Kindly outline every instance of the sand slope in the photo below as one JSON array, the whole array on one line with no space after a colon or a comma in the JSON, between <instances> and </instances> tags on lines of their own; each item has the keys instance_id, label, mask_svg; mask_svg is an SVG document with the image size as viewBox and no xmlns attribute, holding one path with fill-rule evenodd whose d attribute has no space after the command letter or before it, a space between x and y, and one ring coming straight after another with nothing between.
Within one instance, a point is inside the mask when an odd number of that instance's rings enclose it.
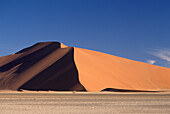
<instances>
[{"instance_id":1,"label":"sand slope","mask_svg":"<svg viewBox=\"0 0 170 114\"><path fill-rule=\"evenodd\" d=\"M155 91L167 91L170 87L170 69L168 68L161 67L131 60L111 55L94 51L84 49L76 48L75 49L75 62L78 69L80 81L87 91L100 91L105 89L108 88L119 89L128 90Z\"/></svg>"},{"instance_id":2,"label":"sand slope","mask_svg":"<svg viewBox=\"0 0 170 114\"><path fill-rule=\"evenodd\" d=\"M19 90L23 89L28 90L34 90L38 91L42 90L67 91L74 91L72 90L81 91L85 90L90 91L101 91L105 89L110 90L117 91L121 90L142 91L169 91L170 87L170 69L131 60L111 55L89 50L83 49L78 48L68 47L58 42L41 42L43 43L38 43L30 47L24 49L14 54L8 56L0 57L0 90Z\"/></svg>"}]
</instances>

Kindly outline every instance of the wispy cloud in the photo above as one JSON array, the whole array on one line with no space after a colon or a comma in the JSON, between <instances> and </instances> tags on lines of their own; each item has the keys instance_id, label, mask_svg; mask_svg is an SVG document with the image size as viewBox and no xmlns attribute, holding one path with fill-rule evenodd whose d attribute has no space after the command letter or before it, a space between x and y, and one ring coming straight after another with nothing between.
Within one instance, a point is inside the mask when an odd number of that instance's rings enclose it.
<instances>
[{"instance_id":1,"label":"wispy cloud","mask_svg":"<svg viewBox=\"0 0 170 114\"><path fill-rule=\"evenodd\" d=\"M157 61L153 60L147 60L146 62L150 64L153 64Z\"/></svg>"},{"instance_id":2,"label":"wispy cloud","mask_svg":"<svg viewBox=\"0 0 170 114\"><path fill-rule=\"evenodd\" d=\"M165 61L169 64L170 64L170 50L166 49L155 49L150 52L150 53L155 56Z\"/></svg>"}]
</instances>

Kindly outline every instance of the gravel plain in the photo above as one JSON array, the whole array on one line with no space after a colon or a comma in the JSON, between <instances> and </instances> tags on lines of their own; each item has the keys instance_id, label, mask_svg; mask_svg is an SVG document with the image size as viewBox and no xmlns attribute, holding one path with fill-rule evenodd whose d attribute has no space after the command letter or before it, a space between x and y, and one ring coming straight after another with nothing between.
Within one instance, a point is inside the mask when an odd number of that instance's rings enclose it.
<instances>
[{"instance_id":1,"label":"gravel plain","mask_svg":"<svg viewBox=\"0 0 170 114\"><path fill-rule=\"evenodd\" d=\"M57 114L55 113L64 114L86 114L84 113L93 114L107 114L115 113L113 114L125 113L129 113L129 114L133 113L140 114L145 113L162 114L166 114L170 113L170 93L117 93L101 92L97 93L93 92L86 92L88 93L82 92L0 92L0 113L3 114L48 114L46 113L53 114Z\"/></svg>"}]
</instances>

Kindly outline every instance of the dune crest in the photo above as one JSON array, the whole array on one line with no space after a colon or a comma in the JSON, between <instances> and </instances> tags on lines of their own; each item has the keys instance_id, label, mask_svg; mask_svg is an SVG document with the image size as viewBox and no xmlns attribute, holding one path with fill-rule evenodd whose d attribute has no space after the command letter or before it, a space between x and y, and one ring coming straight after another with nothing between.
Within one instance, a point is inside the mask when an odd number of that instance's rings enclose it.
<instances>
[{"instance_id":1,"label":"dune crest","mask_svg":"<svg viewBox=\"0 0 170 114\"><path fill-rule=\"evenodd\" d=\"M41 42L34 45L24 49L14 54L8 56L0 57L0 90L21 90L44 91L50 91L48 90L57 91L101 91L103 90L114 91L169 91L170 87L170 69L136 61L131 60L107 54L99 52L78 48L68 47L61 43L57 42Z\"/></svg>"}]
</instances>

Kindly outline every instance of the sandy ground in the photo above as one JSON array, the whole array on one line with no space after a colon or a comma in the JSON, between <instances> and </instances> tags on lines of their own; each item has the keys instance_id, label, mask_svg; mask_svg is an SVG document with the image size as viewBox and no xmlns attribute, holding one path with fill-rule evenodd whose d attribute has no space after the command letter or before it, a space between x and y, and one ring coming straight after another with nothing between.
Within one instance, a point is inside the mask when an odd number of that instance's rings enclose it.
<instances>
[{"instance_id":1,"label":"sandy ground","mask_svg":"<svg viewBox=\"0 0 170 114\"><path fill-rule=\"evenodd\" d=\"M107 114L114 113L141 113L155 113L159 114L166 113L170 113L170 93L116 93L112 93L104 92L96 93L90 92L86 93L74 92L36 92L38 93L30 92L0 92L0 113L3 114L46 114L48 113L53 114L60 113L73 114L78 113L76 114L85 113L98 114L109 113Z\"/></svg>"}]
</instances>

